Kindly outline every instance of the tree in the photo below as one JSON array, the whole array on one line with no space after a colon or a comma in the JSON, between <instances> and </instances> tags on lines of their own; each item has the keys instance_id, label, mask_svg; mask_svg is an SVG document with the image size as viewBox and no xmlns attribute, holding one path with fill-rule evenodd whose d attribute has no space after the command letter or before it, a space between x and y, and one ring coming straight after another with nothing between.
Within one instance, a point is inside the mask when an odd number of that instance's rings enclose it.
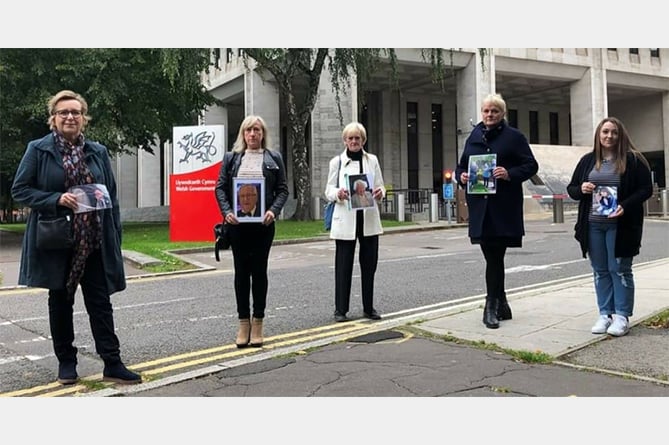
<instances>
[{"instance_id":1,"label":"tree","mask_svg":"<svg viewBox=\"0 0 669 445\"><path fill-rule=\"evenodd\" d=\"M9 190L17 166L28 142L48 133L46 103L51 96L61 89L72 89L87 99L92 119L85 130L87 138L104 143L112 153L127 151L127 147L134 147L154 154L153 146L162 147L162 142L172 139L172 126L195 125L199 116L209 106L218 102L202 83L202 73L208 70L210 63L209 49L4 49L0 50L0 117L0 207L6 210L13 208Z\"/></svg>"},{"instance_id":2,"label":"tree","mask_svg":"<svg viewBox=\"0 0 669 445\"><path fill-rule=\"evenodd\" d=\"M259 72L266 71L273 76L284 99L288 121L288 129L292 146L293 169L296 197L296 211L293 218L297 220L311 220L311 183L309 177L310 170L305 135L310 116L316 103L321 75L324 66L329 69L338 105L340 93L345 92L350 85L353 73L362 90L371 75L378 67L382 57L387 57L392 69L393 79L396 80L397 60L393 49L367 48L356 49L346 48L333 49L323 48L274 48L268 49L244 48L244 56L254 61ZM424 49L422 58L431 64L433 80L437 83L443 82L447 68L441 49ZM300 85L298 96L295 86ZM339 113L341 121L341 107Z\"/></svg>"}]
</instances>

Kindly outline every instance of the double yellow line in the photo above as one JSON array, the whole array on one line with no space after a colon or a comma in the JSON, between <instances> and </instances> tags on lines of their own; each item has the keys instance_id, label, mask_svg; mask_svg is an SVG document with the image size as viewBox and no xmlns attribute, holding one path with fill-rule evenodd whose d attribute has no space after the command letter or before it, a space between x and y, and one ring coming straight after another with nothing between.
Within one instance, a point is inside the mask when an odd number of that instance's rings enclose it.
<instances>
[{"instance_id":1,"label":"double yellow line","mask_svg":"<svg viewBox=\"0 0 669 445\"><path fill-rule=\"evenodd\" d=\"M149 378L166 374L215 362L220 362L246 356L250 356L260 353L332 337L349 337L353 334L372 329L375 325L365 321L351 321L346 323L337 323L265 338L262 348L237 348L235 344L229 344L158 359L130 366L130 369L141 373L145 381ZM0 393L0 397L52 397L83 394L94 391L91 386L81 383L69 386L64 386L55 381L48 384L5 393ZM115 384L102 382L102 374L95 374L81 379L92 384L103 384L108 387ZM378 325L372 330L378 330Z\"/></svg>"}]
</instances>

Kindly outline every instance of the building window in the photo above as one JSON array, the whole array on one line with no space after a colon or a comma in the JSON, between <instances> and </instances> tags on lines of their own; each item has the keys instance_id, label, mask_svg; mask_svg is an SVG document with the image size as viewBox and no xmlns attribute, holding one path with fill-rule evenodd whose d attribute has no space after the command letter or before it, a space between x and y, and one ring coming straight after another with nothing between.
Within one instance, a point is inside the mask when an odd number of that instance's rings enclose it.
<instances>
[{"instance_id":1,"label":"building window","mask_svg":"<svg viewBox=\"0 0 669 445\"><path fill-rule=\"evenodd\" d=\"M432 155L433 177L433 192L438 193L440 192L442 184L442 168L444 164L443 159L443 143L442 120L442 104L432 104L431 116L432 136Z\"/></svg>"},{"instance_id":2,"label":"building window","mask_svg":"<svg viewBox=\"0 0 669 445\"><path fill-rule=\"evenodd\" d=\"M633 54L638 55L639 53L639 48L630 48L629 50L630 54Z\"/></svg>"},{"instance_id":3,"label":"building window","mask_svg":"<svg viewBox=\"0 0 669 445\"><path fill-rule=\"evenodd\" d=\"M408 197L409 203L415 203L418 199L419 173L418 150L418 104L415 102L407 102L407 159L408 189L417 191L408 193Z\"/></svg>"},{"instance_id":4,"label":"building window","mask_svg":"<svg viewBox=\"0 0 669 445\"><path fill-rule=\"evenodd\" d=\"M509 109L507 112L507 117L509 126L517 129L518 127L518 113L516 109Z\"/></svg>"},{"instance_id":5,"label":"building window","mask_svg":"<svg viewBox=\"0 0 669 445\"><path fill-rule=\"evenodd\" d=\"M226 51L226 63L230 63L232 60L233 55L233 51L231 48L227 48Z\"/></svg>"},{"instance_id":6,"label":"building window","mask_svg":"<svg viewBox=\"0 0 669 445\"><path fill-rule=\"evenodd\" d=\"M550 135L550 145L559 145L559 120L557 112L549 112Z\"/></svg>"},{"instance_id":7,"label":"building window","mask_svg":"<svg viewBox=\"0 0 669 445\"><path fill-rule=\"evenodd\" d=\"M213 65L218 68L220 68L220 64L221 54L220 48L217 48L213 49Z\"/></svg>"},{"instance_id":8,"label":"building window","mask_svg":"<svg viewBox=\"0 0 669 445\"><path fill-rule=\"evenodd\" d=\"M529 111L530 137L530 143L535 144L539 143L539 128L538 115L538 111Z\"/></svg>"},{"instance_id":9,"label":"building window","mask_svg":"<svg viewBox=\"0 0 669 445\"><path fill-rule=\"evenodd\" d=\"M659 48L650 48L650 53L651 57L654 57L659 58Z\"/></svg>"}]
</instances>

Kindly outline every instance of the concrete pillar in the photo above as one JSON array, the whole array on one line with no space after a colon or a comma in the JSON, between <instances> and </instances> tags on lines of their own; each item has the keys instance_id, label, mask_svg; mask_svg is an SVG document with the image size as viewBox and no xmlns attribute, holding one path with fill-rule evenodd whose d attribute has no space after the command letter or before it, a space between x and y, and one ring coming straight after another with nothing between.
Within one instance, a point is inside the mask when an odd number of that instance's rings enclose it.
<instances>
[{"instance_id":1,"label":"concrete pillar","mask_svg":"<svg viewBox=\"0 0 669 445\"><path fill-rule=\"evenodd\" d=\"M311 196L315 198L322 198L326 184L330 159L342 152L345 148L342 138L342 129L350 122L358 120L356 79L353 75L352 85L346 85L346 91L339 92L342 115L340 120L335 93L332 90L329 70L325 67L322 73L318 95L311 117L310 148L309 153L311 166L310 179L312 186ZM378 151L378 140L370 140L370 143L377 145L373 151Z\"/></svg>"},{"instance_id":2,"label":"concrete pillar","mask_svg":"<svg viewBox=\"0 0 669 445\"><path fill-rule=\"evenodd\" d=\"M607 48L590 48L592 64L581 79L572 83L570 91L572 138L572 145L579 145L592 146L595 128L600 121L608 115L607 80L605 62Z\"/></svg>"},{"instance_id":3,"label":"concrete pillar","mask_svg":"<svg viewBox=\"0 0 669 445\"><path fill-rule=\"evenodd\" d=\"M488 48L483 56L478 50L471 59L465 68L456 73L457 95L456 94L457 112L458 144L458 152L461 153L467 138L471 132L472 124L477 124L480 120L480 106L483 99L486 95L495 92L495 67L493 50Z\"/></svg>"},{"instance_id":4,"label":"concrete pillar","mask_svg":"<svg viewBox=\"0 0 669 445\"><path fill-rule=\"evenodd\" d=\"M210 109L206 110L204 116L201 120L201 125L224 125L224 134L223 132L224 140L222 146L226 148L231 147L235 140L231 141L227 140L230 132L228 116L228 110L226 106L215 106ZM233 129L233 131L238 131L238 129Z\"/></svg>"},{"instance_id":5,"label":"concrete pillar","mask_svg":"<svg viewBox=\"0 0 669 445\"><path fill-rule=\"evenodd\" d=\"M245 97L245 116L252 115L257 115L263 118L268 127L268 141L271 148L277 149L280 145L280 110L279 91L274 82L271 74L265 74L261 77L256 71L246 72L244 81L246 94Z\"/></svg>"}]
</instances>

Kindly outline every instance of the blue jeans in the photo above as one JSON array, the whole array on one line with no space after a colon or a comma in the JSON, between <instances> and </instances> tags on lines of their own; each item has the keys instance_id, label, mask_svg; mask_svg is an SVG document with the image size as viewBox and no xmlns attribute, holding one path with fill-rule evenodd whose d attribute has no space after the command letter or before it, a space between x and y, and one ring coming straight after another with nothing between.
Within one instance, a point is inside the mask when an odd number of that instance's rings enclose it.
<instances>
[{"instance_id":1,"label":"blue jeans","mask_svg":"<svg viewBox=\"0 0 669 445\"><path fill-rule=\"evenodd\" d=\"M615 241L617 228L616 224L597 223L589 222L589 255L594 277L594 283L599 311L600 315L609 315L616 314L628 317L633 315L634 295L634 283L632 269L632 258L615 258Z\"/></svg>"}]
</instances>

